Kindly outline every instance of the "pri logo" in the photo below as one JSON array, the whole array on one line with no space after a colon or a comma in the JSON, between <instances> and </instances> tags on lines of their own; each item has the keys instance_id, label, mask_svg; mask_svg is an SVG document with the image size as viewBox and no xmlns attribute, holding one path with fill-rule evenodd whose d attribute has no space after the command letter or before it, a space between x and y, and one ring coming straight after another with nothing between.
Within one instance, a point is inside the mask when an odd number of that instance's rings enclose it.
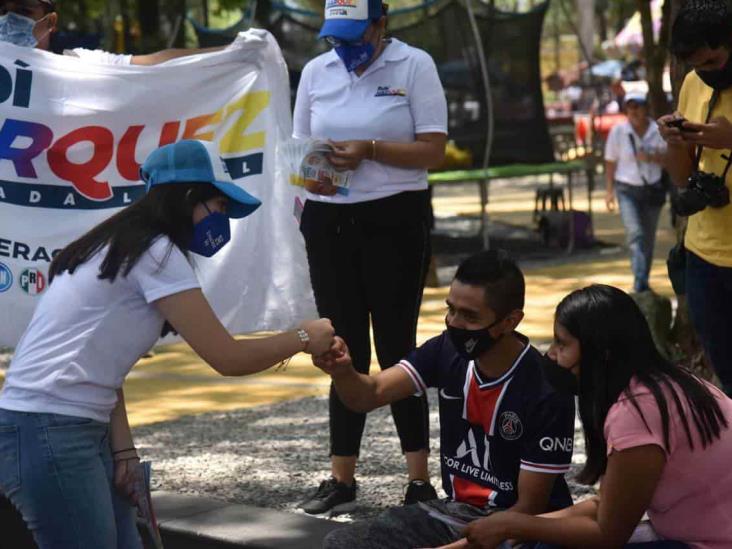
<instances>
[{"instance_id":1,"label":"pri logo","mask_svg":"<svg viewBox=\"0 0 732 549\"><path fill-rule=\"evenodd\" d=\"M11 271L5 264L0 262L0 293L7 291L12 285L13 281L13 276Z\"/></svg>"},{"instance_id":2,"label":"pri logo","mask_svg":"<svg viewBox=\"0 0 732 549\"><path fill-rule=\"evenodd\" d=\"M43 292L46 286L45 278L41 271L35 268L26 268L21 274L19 278L19 283L22 290L32 296L38 295Z\"/></svg>"},{"instance_id":3,"label":"pri logo","mask_svg":"<svg viewBox=\"0 0 732 549\"><path fill-rule=\"evenodd\" d=\"M520 438L523 432L523 427L519 416L514 412L510 411L506 411L499 417L500 431L501 436L506 440L512 441Z\"/></svg>"}]
</instances>

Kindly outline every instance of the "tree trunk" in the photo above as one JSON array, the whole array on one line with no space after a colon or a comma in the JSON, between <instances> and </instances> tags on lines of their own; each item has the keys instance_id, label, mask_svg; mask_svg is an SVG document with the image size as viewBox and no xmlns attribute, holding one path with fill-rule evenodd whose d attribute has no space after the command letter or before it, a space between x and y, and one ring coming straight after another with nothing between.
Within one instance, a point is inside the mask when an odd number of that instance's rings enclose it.
<instances>
[{"instance_id":1,"label":"tree trunk","mask_svg":"<svg viewBox=\"0 0 732 549\"><path fill-rule=\"evenodd\" d=\"M263 28L268 28L271 16L272 10L272 2L269 0L257 0L256 5L255 11L254 18L259 25Z\"/></svg>"},{"instance_id":2,"label":"tree trunk","mask_svg":"<svg viewBox=\"0 0 732 549\"><path fill-rule=\"evenodd\" d=\"M140 45L142 53L149 53L163 48L164 46L161 36L160 29L160 12L158 0L137 0L137 10L140 29Z\"/></svg>"},{"instance_id":3,"label":"tree trunk","mask_svg":"<svg viewBox=\"0 0 732 549\"><path fill-rule=\"evenodd\" d=\"M186 4L186 0L167 0L165 3L165 12L167 21L165 41L167 46L181 48L185 47L185 30Z\"/></svg>"},{"instance_id":4,"label":"tree trunk","mask_svg":"<svg viewBox=\"0 0 732 549\"><path fill-rule=\"evenodd\" d=\"M581 58L591 62L594 58L595 13L594 4L594 0L576 0L576 4L578 27L578 32L580 44L582 52Z\"/></svg>"},{"instance_id":5,"label":"tree trunk","mask_svg":"<svg viewBox=\"0 0 732 549\"><path fill-rule=\"evenodd\" d=\"M607 16L608 4L608 0L597 0L596 7L596 17L598 30L598 34L600 42L603 43L608 39L608 21Z\"/></svg>"},{"instance_id":6,"label":"tree trunk","mask_svg":"<svg viewBox=\"0 0 732 549\"><path fill-rule=\"evenodd\" d=\"M666 64L669 33L669 24L670 4L668 0L664 2L661 26L658 44L654 35L650 2L646 0L637 0L641 21L643 37L643 50L646 68L646 78L648 85L648 92L651 114L656 118L670 112L670 106L663 88L663 75Z\"/></svg>"}]
</instances>

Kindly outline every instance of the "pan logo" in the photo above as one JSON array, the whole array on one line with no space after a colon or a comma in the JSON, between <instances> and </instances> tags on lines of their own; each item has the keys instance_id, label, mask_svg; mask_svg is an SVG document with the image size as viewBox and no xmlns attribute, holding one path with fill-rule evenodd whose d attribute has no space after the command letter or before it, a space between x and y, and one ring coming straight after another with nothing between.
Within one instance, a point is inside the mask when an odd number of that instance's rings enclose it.
<instances>
[{"instance_id":1,"label":"pan logo","mask_svg":"<svg viewBox=\"0 0 732 549\"><path fill-rule=\"evenodd\" d=\"M7 291L12 285L13 281L13 276L11 271L5 264L0 262L0 293Z\"/></svg>"},{"instance_id":2,"label":"pan logo","mask_svg":"<svg viewBox=\"0 0 732 549\"><path fill-rule=\"evenodd\" d=\"M35 268L26 268L21 274L19 278L19 285L23 291L32 296L38 295L43 292L46 286L45 278L41 271Z\"/></svg>"}]
</instances>

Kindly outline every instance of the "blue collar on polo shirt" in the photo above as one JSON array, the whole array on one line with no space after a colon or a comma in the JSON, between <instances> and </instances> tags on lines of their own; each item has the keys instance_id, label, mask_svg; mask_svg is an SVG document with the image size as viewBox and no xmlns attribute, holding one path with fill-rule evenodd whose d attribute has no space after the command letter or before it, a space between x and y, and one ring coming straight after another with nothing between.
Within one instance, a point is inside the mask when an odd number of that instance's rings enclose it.
<instances>
[{"instance_id":1,"label":"blue collar on polo shirt","mask_svg":"<svg viewBox=\"0 0 732 549\"><path fill-rule=\"evenodd\" d=\"M368 67L366 71L370 72L379 68L387 62L396 62L404 60L408 57L408 46L404 43L392 37L382 53L371 66ZM327 53L330 56L325 65L328 66L342 62L333 48Z\"/></svg>"}]
</instances>

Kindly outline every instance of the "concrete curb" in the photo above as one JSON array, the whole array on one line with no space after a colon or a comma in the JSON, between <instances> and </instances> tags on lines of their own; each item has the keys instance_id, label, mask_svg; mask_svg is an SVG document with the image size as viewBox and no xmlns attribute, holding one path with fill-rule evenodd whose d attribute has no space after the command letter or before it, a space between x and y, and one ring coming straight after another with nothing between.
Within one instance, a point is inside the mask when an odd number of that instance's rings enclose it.
<instances>
[{"instance_id":1,"label":"concrete curb","mask_svg":"<svg viewBox=\"0 0 732 549\"><path fill-rule=\"evenodd\" d=\"M324 537L330 532L343 524L305 515L290 513L241 504L232 504L219 500L164 491L155 491L152 496L164 546L179 549L219 549L241 547L261 549L321 549Z\"/></svg>"}]
</instances>

